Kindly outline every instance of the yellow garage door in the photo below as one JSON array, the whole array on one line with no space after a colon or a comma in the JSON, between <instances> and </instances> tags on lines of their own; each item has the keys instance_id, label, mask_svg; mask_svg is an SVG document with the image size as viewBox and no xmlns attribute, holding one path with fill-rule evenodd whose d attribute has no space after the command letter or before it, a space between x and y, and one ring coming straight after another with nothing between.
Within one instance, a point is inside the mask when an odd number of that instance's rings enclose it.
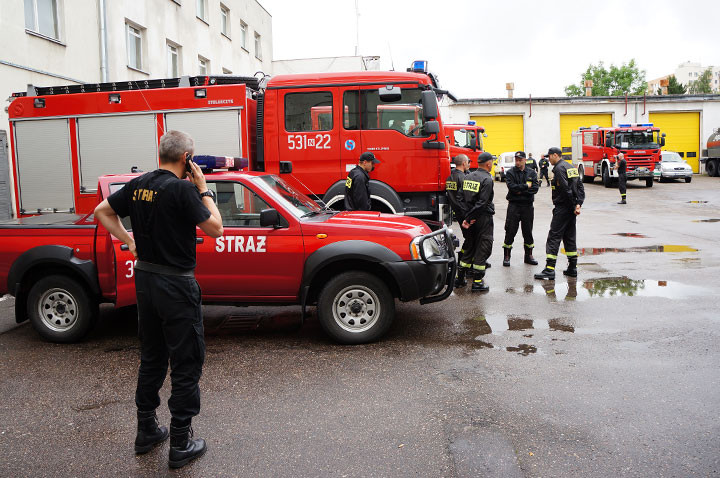
<instances>
[{"instance_id":1,"label":"yellow garage door","mask_svg":"<svg viewBox=\"0 0 720 478\"><path fill-rule=\"evenodd\" d=\"M488 136L484 140L484 150L496 156L506 152L524 150L524 140L523 119L522 115L486 115L481 116L471 116L470 119L475 120L477 125L484 127L485 131Z\"/></svg>"},{"instance_id":2,"label":"yellow garage door","mask_svg":"<svg viewBox=\"0 0 720 478\"><path fill-rule=\"evenodd\" d=\"M662 133L666 133L666 144L663 150L673 151L677 152L686 159L688 164L692 167L695 173L699 173L700 129L700 116L699 112L673 112L655 113L651 112L649 115L649 120L654 126L659 127Z\"/></svg>"},{"instance_id":3,"label":"yellow garage door","mask_svg":"<svg viewBox=\"0 0 720 478\"><path fill-rule=\"evenodd\" d=\"M612 114L560 114L560 121L561 147L565 156L571 154L572 138L572 132L583 126L588 127L594 126L605 127L612 127Z\"/></svg>"}]
</instances>

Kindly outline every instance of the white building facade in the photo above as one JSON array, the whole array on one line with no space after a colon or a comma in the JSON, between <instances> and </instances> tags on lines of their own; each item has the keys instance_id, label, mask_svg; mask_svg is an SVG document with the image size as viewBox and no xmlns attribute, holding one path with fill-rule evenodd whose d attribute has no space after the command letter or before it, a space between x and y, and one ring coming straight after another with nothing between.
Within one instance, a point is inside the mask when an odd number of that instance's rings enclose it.
<instances>
[{"instance_id":1,"label":"white building facade","mask_svg":"<svg viewBox=\"0 0 720 478\"><path fill-rule=\"evenodd\" d=\"M251 76L258 71L270 73L272 69L272 19L270 14L255 0L1 0L0 8L0 98L6 99L14 92L25 91L27 84L42 86L152 79L183 76L231 74L241 76ZM0 111L0 130L7 130L8 116L3 107Z\"/></svg>"},{"instance_id":2,"label":"white building facade","mask_svg":"<svg viewBox=\"0 0 720 478\"><path fill-rule=\"evenodd\" d=\"M661 80L667 79L673 74L677 81L685 86L689 86L690 82L696 81L709 67L712 71L710 83L713 92L720 93L720 66L703 66L698 62L688 62L678 65L674 73L648 81L648 94L657 94L660 89L660 84Z\"/></svg>"}]
</instances>

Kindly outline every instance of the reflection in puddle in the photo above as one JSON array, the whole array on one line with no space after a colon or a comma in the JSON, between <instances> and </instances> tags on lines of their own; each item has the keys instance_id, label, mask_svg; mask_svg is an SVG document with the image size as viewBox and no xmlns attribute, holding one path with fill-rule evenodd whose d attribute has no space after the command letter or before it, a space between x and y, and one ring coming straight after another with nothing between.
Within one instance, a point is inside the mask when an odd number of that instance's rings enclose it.
<instances>
[{"instance_id":1,"label":"reflection in puddle","mask_svg":"<svg viewBox=\"0 0 720 478\"><path fill-rule=\"evenodd\" d=\"M516 347L506 347L507 352L518 352L520 355L527 356L532 353L536 353L537 349L535 346L526 344L520 344Z\"/></svg>"},{"instance_id":2,"label":"reflection in puddle","mask_svg":"<svg viewBox=\"0 0 720 478\"><path fill-rule=\"evenodd\" d=\"M704 204L709 202L706 200L693 200L691 201L687 201L687 203L694 204Z\"/></svg>"},{"instance_id":3,"label":"reflection in puddle","mask_svg":"<svg viewBox=\"0 0 720 478\"><path fill-rule=\"evenodd\" d=\"M582 248L577 250L580 256L597 255L607 253L633 253L656 252L666 253L683 252L697 252L698 249L683 245L655 245L651 246L645 246L625 248ZM565 253L564 248L561 253Z\"/></svg>"},{"instance_id":4,"label":"reflection in puddle","mask_svg":"<svg viewBox=\"0 0 720 478\"><path fill-rule=\"evenodd\" d=\"M564 293L564 300L575 300L582 301L594 298L604 298L625 296L654 297L660 297L672 299L683 299L691 296L710 295L711 291L702 287L695 286L669 281L635 280L625 277L608 277L587 280L583 282L581 287L577 288L577 281L570 280L565 284L559 283L554 285L544 284L535 286L534 293L547 295L551 301L556 301L558 293Z\"/></svg>"},{"instance_id":5,"label":"reflection in puddle","mask_svg":"<svg viewBox=\"0 0 720 478\"><path fill-rule=\"evenodd\" d=\"M570 319L564 318L556 318L548 321L548 323L550 330L554 330L559 331L574 333L575 332L575 328Z\"/></svg>"},{"instance_id":6,"label":"reflection in puddle","mask_svg":"<svg viewBox=\"0 0 720 478\"><path fill-rule=\"evenodd\" d=\"M614 235L623 237L638 238L647 238L647 236L643 234L637 233L616 233L612 235Z\"/></svg>"},{"instance_id":7,"label":"reflection in puddle","mask_svg":"<svg viewBox=\"0 0 720 478\"><path fill-rule=\"evenodd\" d=\"M714 218L710 219L694 220L691 222L700 223L706 223L704 222L711 223L720 222L720 219L716 218Z\"/></svg>"}]
</instances>

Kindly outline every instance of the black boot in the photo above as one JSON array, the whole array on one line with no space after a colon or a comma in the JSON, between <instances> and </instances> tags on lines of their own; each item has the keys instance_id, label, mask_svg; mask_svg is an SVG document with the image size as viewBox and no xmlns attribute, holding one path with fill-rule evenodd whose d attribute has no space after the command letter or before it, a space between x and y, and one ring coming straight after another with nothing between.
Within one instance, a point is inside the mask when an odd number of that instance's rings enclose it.
<instances>
[{"instance_id":1,"label":"black boot","mask_svg":"<svg viewBox=\"0 0 720 478\"><path fill-rule=\"evenodd\" d=\"M508 267L510 266L511 252L511 248L504 245L503 247L504 255L503 262L503 266Z\"/></svg>"},{"instance_id":2,"label":"black boot","mask_svg":"<svg viewBox=\"0 0 720 478\"><path fill-rule=\"evenodd\" d=\"M154 446L163 442L168 438L168 430L165 426L160 427L156 415L155 411L145 412L137 411L138 427L135 443L135 450L136 454L144 454L151 450Z\"/></svg>"},{"instance_id":3,"label":"black boot","mask_svg":"<svg viewBox=\"0 0 720 478\"><path fill-rule=\"evenodd\" d=\"M471 287L471 292L484 292L489 291L489 287L484 281L485 270L481 271L475 271L473 275L473 283Z\"/></svg>"},{"instance_id":4,"label":"black boot","mask_svg":"<svg viewBox=\"0 0 720 478\"><path fill-rule=\"evenodd\" d=\"M464 268L458 268L457 277L456 275L454 286L456 288L461 288L466 286L467 284L466 277L466 269Z\"/></svg>"},{"instance_id":5,"label":"black boot","mask_svg":"<svg viewBox=\"0 0 720 478\"><path fill-rule=\"evenodd\" d=\"M552 258L548 257L546 260L546 266L541 272L534 275L534 279L545 280L555 280L555 270L556 258Z\"/></svg>"},{"instance_id":6,"label":"black boot","mask_svg":"<svg viewBox=\"0 0 720 478\"><path fill-rule=\"evenodd\" d=\"M533 248L526 246L525 247L525 252L524 263L532 265L538 265L538 263L535 259L532 254Z\"/></svg>"},{"instance_id":7,"label":"black boot","mask_svg":"<svg viewBox=\"0 0 720 478\"><path fill-rule=\"evenodd\" d=\"M190 425L183 427L173 427L171 424L170 439L169 468L179 468L185 465L192 460L201 456L207 451L206 443L202 438L196 439L192 439L193 433L192 429Z\"/></svg>"},{"instance_id":8,"label":"black boot","mask_svg":"<svg viewBox=\"0 0 720 478\"><path fill-rule=\"evenodd\" d=\"M577 272L577 256L572 256L567 258L569 263L568 268L562 273L566 276L573 277L577 277L578 273Z\"/></svg>"},{"instance_id":9,"label":"black boot","mask_svg":"<svg viewBox=\"0 0 720 478\"><path fill-rule=\"evenodd\" d=\"M621 194L621 201L617 203L620 204L627 204L626 200L626 196L625 194Z\"/></svg>"}]
</instances>

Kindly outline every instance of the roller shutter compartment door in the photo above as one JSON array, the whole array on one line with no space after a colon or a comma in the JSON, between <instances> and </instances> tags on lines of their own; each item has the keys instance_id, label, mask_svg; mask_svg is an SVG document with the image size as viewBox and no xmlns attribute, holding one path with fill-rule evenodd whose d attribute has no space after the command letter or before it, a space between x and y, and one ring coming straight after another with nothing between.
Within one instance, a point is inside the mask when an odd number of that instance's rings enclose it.
<instances>
[{"instance_id":1,"label":"roller shutter compartment door","mask_svg":"<svg viewBox=\"0 0 720 478\"><path fill-rule=\"evenodd\" d=\"M20 205L20 213L30 214L39 212L48 212L53 210L66 211L74 209L74 202L70 145L68 119L63 119L20 121L14 123L17 169L17 180L19 185Z\"/></svg>"},{"instance_id":2,"label":"roller shutter compartment door","mask_svg":"<svg viewBox=\"0 0 720 478\"><path fill-rule=\"evenodd\" d=\"M477 125L484 127L488 137L483 139L483 145L485 151L497 156L505 152L512 152L520 150L524 150L524 124L522 115L485 115L483 116L471 116L470 119L475 120Z\"/></svg>"},{"instance_id":3,"label":"roller shutter compartment door","mask_svg":"<svg viewBox=\"0 0 720 478\"><path fill-rule=\"evenodd\" d=\"M695 173L699 173L700 131L700 112L673 112L655 113L651 112L649 115L649 122L660 128L661 133L666 133L666 143L662 150L674 151L682 156L692 168Z\"/></svg>"},{"instance_id":4,"label":"roller shutter compartment door","mask_svg":"<svg viewBox=\"0 0 720 478\"><path fill-rule=\"evenodd\" d=\"M129 174L133 166L144 172L155 170L158 164L158 157L155 114L145 114L143 115L127 115L78 118L77 122L81 186L80 191L86 193L97 191L98 177L109 174Z\"/></svg>"},{"instance_id":5,"label":"roller shutter compartment door","mask_svg":"<svg viewBox=\"0 0 720 478\"><path fill-rule=\"evenodd\" d=\"M165 123L166 131L175 130L187 133L193 138L195 146L194 155L205 155L241 157L240 110L235 109L231 110L201 111L170 113L165 114Z\"/></svg>"},{"instance_id":6,"label":"roller shutter compartment door","mask_svg":"<svg viewBox=\"0 0 720 478\"><path fill-rule=\"evenodd\" d=\"M604 114L560 114L560 145L564 156L570 156L572 151L572 132L577 130L581 127L599 126L600 127L612 127L612 114Z\"/></svg>"}]
</instances>

